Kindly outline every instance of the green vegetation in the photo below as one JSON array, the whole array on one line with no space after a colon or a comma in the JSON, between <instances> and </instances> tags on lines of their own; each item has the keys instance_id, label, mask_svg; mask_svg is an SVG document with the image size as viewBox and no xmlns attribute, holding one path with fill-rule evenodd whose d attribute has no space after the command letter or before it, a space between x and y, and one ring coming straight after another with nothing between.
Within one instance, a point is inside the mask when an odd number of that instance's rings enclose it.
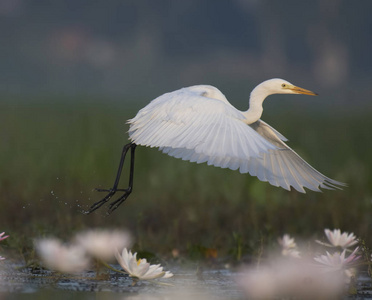
<instances>
[{"instance_id":1,"label":"green vegetation","mask_svg":"<svg viewBox=\"0 0 372 300\"><path fill-rule=\"evenodd\" d=\"M0 105L0 193L1 197L0 230L12 235L4 244L7 249L27 255L32 245L32 239L39 236L57 235L62 238L68 238L78 230L91 227L128 228L136 239L135 250L170 255L172 250L177 249L183 257L197 257L201 252L208 256L208 249L216 249L219 257L236 258L261 255L262 245L275 244L278 236L288 233L301 239L321 235L324 228L341 228L365 239L368 246L372 247L372 181L371 168L372 164L371 145L372 111L349 114L335 112L318 114L301 109L289 111L277 110L271 115L267 112L264 119L290 139L290 145L317 169L331 178L349 183L349 187L342 191L309 192L305 195L280 189L238 172L184 162L165 155L155 149L137 147L134 188L134 192L126 202L110 216L106 216L105 207L90 215L85 215L80 212L105 195L94 191L95 187L111 188L115 176L122 147L127 141L125 121L134 115L141 105L133 103L129 109L123 102L83 100L65 102L61 99L29 100L3 99ZM124 177L120 185L125 187L128 178Z\"/></svg>"}]
</instances>

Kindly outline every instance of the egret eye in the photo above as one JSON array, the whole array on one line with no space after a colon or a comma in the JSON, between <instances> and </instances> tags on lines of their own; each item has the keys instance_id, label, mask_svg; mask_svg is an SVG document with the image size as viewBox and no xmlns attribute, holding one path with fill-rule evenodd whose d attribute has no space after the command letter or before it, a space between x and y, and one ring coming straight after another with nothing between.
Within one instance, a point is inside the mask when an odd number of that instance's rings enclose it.
<instances>
[{"instance_id":1,"label":"egret eye","mask_svg":"<svg viewBox=\"0 0 372 300\"><path fill-rule=\"evenodd\" d=\"M284 89L286 86L286 84L284 83L281 85Z\"/></svg>"}]
</instances>

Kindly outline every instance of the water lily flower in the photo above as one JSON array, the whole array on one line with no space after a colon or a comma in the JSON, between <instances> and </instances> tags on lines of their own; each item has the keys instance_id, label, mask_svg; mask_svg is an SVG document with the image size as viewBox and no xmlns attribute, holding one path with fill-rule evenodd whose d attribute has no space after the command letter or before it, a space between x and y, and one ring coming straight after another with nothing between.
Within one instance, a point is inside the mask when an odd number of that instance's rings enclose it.
<instances>
[{"instance_id":1,"label":"water lily flower","mask_svg":"<svg viewBox=\"0 0 372 300\"><path fill-rule=\"evenodd\" d=\"M319 269L315 267L307 260L285 260L281 257L275 257L266 264L262 264L258 269L255 265L243 271L237 277L238 284L246 294L247 298L251 299L262 299L283 298L287 299L291 298L298 299L332 299L339 295L343 289L343 281L341 276L327 273L322 273Z\"/></svg>"},{"instance_id":2,"label":"water lily flower","mask_svg":"<svg viewBox=\"0 0 372 300\"><path fill-rule=\"evenodd\" d=\"M52 238L47 238L45 239L40 239L35 241L35 247L40 257L46 266L50 269L65 273L77 273L82 271L88 268L89 264L89 260L84 249L82 247L75 245L69 245L71 246L63 245L59 240Z\"/></svg>"},{"instance_id":3,"label":"water lily flower","mask_svg":"<svg viewBox=\"0 0 372 300\"><path fill-rule=\"evenodd\" d=\"M158 278L169 278L173 276L172 272L167 271L163 271L163 267L159 265L151 265L144 259L137 259L137 253L132 254L132 252L124 248L121 255L117 251L116 256L117 260L126 273L128 273L132 277L142 280L150 280Z\"/></svg>"},{"instance_id":4,"label":"water lily flower","mask_svg":"<svg viewBox=\"0 0 372 300\"><path fill-rule=\"evenodd\" d=\"M0 233L0 241L1 241L9 237L9 235L4 236L5 232L1 232L3 233Z\"/></svg>"},{"instance_id":5,"label":"water lily flower","mask_svg":"<svg viewBox=\"0 0 372 300\"><path fill-rule=\"evenodd\" d=\"M90 255L103 261L109 261L115 258L115 254L118 250L131 245L131 238L129 233L124 231L114 230L113 231L107 230L100 230L91 230L84 232L78 234L75 238L76 244L80 246Z\"/></svg>"},{"instance_id":6,"label":"water lily flower","mask_svg":"<svg viewBox=\"0 0 372 300\"><path fill-rule=\"evenodd\" d=\"M348 234L350 233L344 232L342 234L340 229L335 229L332 231L328 229L324 229L325 233L331 245L325 244L321 242L317 241L319 243L327 246L340 247L344 249L348 248L357 244L358 242L357 238L356 237L353 233Z\"/></svg>"},{"instance_id":7,"label":"water lily flower","mask_svg":"<svg viewBox=\"0 0 372 300\"><path fill-rule=\"evenodd\" d=\"M243 290L249 298L256 299L269 299L278 296L278 290L277 276L276 272L268 267L264 266L258 269L250 268L246 270L238 276L237 281L238 284Z\"/></svg>"},{"instance_id":8,"label":"water lily flower","mask_svg":"<svg viewBox=\"0 0 372 300\"><path fill-rule=\"evenodd\" d=\"M0 241L1 241L9 237L9 235L4 236L5 232L1 232L3 233L0 233ZM6 258L1 256L0 255L0 260L4 260Z\"/></svg>"},{"instance_id":9,"label":"water lily flower","mask_svg":"<svg viewBox=\"0 0 372 300\"><path fill-rule=\"evenodd\" d=\"M278 238L278 241L282 248L282 255L284 256L288 256L296 258L298 258L300 257L300 253L298 250L296 242L295 244L295 239L290 237L290 235L284 233L283 238Z\"/></svg>"},{"instance_id":10,"label":"water lily flower","mask_svg":"<svg viewBox=\"0 0 372 300\"><path fill-rule=\"evenodd\" d=\"M361 256L357 256L356 254L359 249L359 247L358 247L347 257L345 257L346 253L346 248L340 255L339 251L332 254L326 251L326 255L321 255L314 258L315 261L319 263L321 267L323 267L326 272L329 272L343 270L347 270L352 267L352 266L356 260L357 261Z\"/></svg>"}]
</instances>

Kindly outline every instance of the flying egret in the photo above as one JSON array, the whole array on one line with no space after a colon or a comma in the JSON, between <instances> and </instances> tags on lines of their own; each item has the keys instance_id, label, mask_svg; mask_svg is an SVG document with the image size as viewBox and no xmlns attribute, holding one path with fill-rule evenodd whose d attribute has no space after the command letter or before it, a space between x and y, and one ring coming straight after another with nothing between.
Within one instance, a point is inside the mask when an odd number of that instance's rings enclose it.
<instances>
[{"instance_id":1,"label":"flying egret","mask_svg":"<svg viewBox=\"0 0 372 300\"><path fill-rule=\"evenodd\" d=\"M262 104L266 97L273 94L294 94L317 95L313 92L296 86L285 80L275 78L263 82L252 90L249 101L249 109L241 112L231 105L221 91L210 85L198 85L180 89L160 96L141 109L133 119L127 120L130 125L129 132L130 143L124 146L115 182L111 189L96 189L108 193L104 198L91 206L87 213L93 212L104 204L118 191L125 192L109 206L109 213L116 209L132 193L135 149L137 145L160 148L159 150L173 157L198 163L206 163L213 166L235 170L239 169L240 173L248 173L262 181L267 181L272 185L290 190L291 186L301 193L305 193L304 187L314 191L321 191L320 188L329 189L338 189L345 184L326 177L308 164L295 152L283 142L288 140L276 130L260 119L263 112ZM125 157L130 148L131 158L128 189L117 189Z\"/></svg>"}]
</instances>

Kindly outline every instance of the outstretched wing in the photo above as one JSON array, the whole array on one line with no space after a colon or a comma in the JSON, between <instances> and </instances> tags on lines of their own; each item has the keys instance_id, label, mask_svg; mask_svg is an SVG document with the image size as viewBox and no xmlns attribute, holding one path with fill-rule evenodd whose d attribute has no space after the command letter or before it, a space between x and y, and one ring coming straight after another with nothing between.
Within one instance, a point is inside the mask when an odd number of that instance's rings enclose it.
<instances>
[{"instance_id":1,"label":"outstretched wing","mask_svg":"<svg viewBox=\"0 0 372 300\"><path fill-rule=\"evenodd\" d=\"M130 125L129 134L131 140L138 145L153 147L158 147L164 152L174 157L199 163L206 162L211 165L235 170L239 168L248 168L247 162L251 159L260 157L264 153L277 148L272 143L264 138L253 129L243 122L244 116L230 104L219 90L210 86L194 86L165 94L155 99L145 107L132 119L128 121Z\"/></svg>"},{"instance_id":2,"label":"outstretched wing","mask_svg":"<svg viewBox=\"0 0 372 300\"><path fill-rule=\"evenodd\" d=\"M271 149L260 157L250 159L249 166L249 173L254 176L256 176L262 181L266 181L275 186L280 186L290 191L290 186L294 187L297 191L305 193L304 187L316 191L320 191L320 188L331 189L340 188L345 185L345 184L329 178L319 172L312 167L305 161L294 151L283 142L286 140L282 135L262 120L259 120L249 126L254 129L254 130L277 147L276 149Z\"/></svg>"}]
</instances>

